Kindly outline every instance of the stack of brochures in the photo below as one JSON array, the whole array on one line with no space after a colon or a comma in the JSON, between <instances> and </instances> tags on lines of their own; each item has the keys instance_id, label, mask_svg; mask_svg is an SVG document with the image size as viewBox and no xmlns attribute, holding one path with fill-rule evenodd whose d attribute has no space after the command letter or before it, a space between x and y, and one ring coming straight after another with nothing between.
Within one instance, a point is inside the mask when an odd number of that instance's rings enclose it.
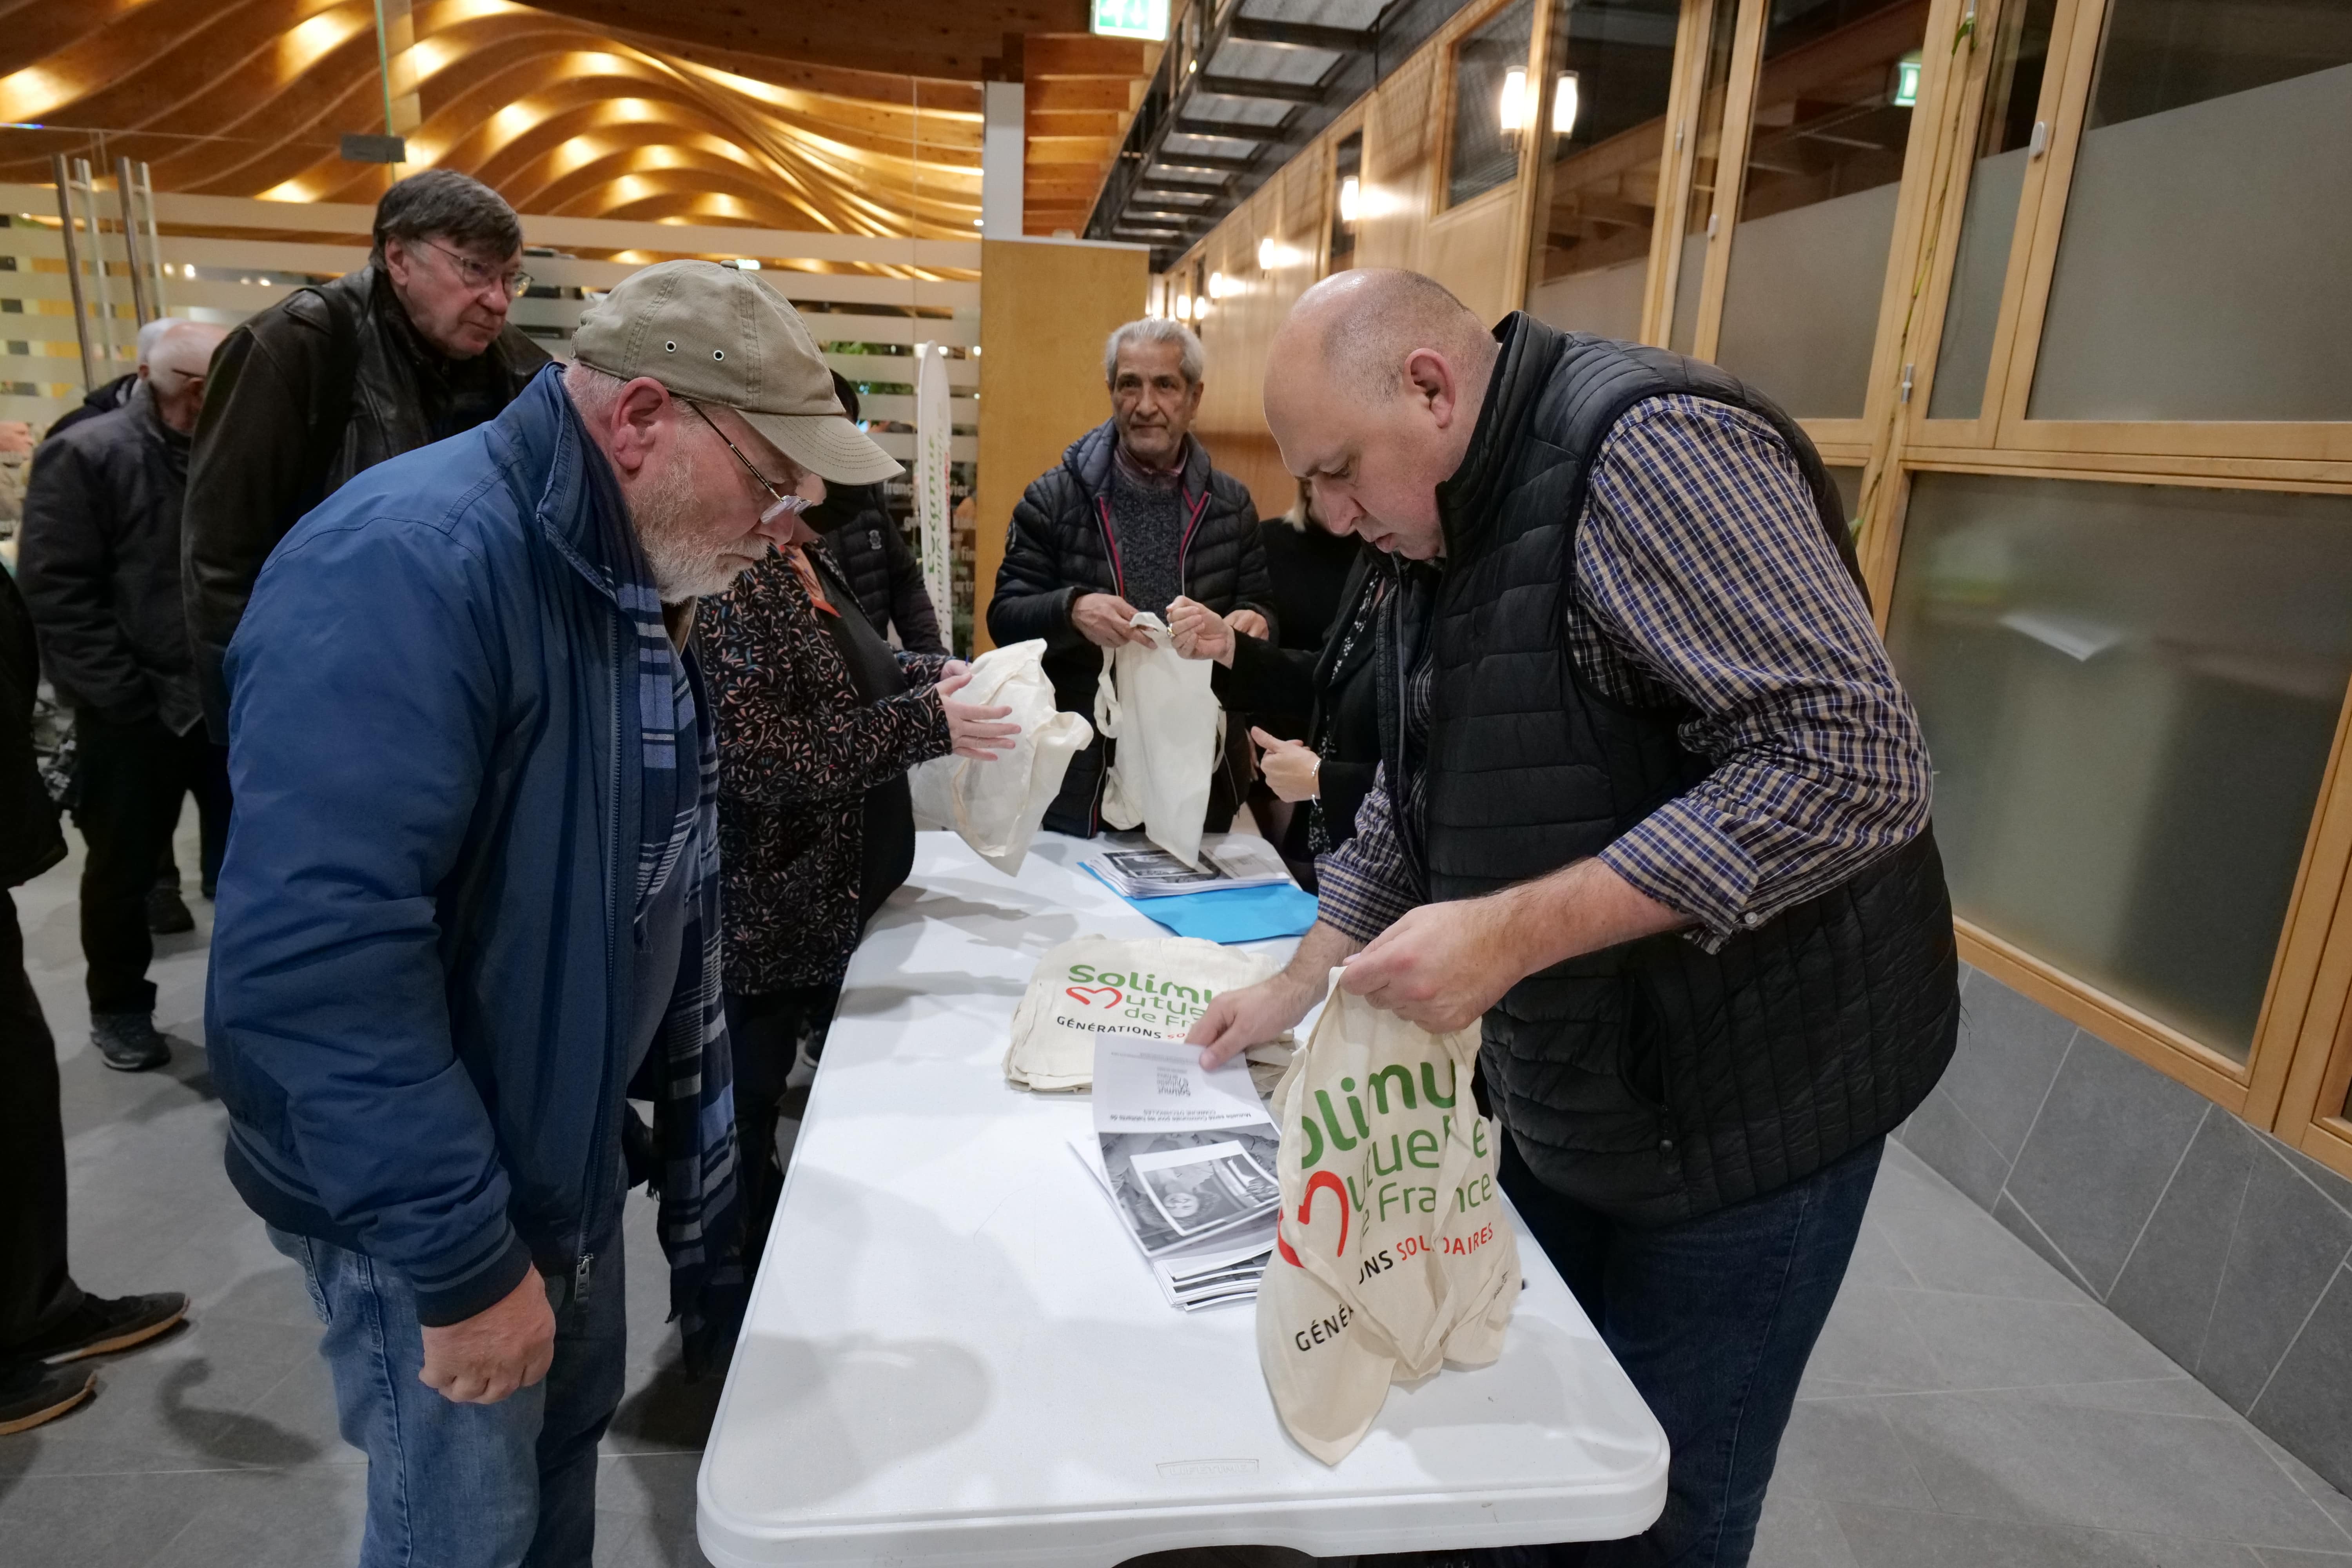
<instances>
[{"instance_id":1,"label":"stack of brochures","mask_svg":"<svg viewBox=\"0 0 2352 1568\"><path fill-rule=\"evenodd\" d=\"M1072 1139L1073 1149L1096 1179L1145 1258L1166 1300L1185 1310L1254 1300L1274 1247L1279 1197L1276 1160L1279 1131L1255 1094L1245 1064L1238 1058L1212 1073L1199 1067L1198 1048L1177 1042L1108 1038L1097 1045L1094 1080L1094 1137Z\"/></svg>"},{"instance_id":2,"label":"stack of brochures","mask_svg":"<svg viewBox=\"0 0 2352 1568\"><path fill-rule=\"evenodd\" d=\"M1264 838L1235 833L1203 847L1199 868L1189 867L1170 854L1132 835L1133 842L1116 841L1082 858L1083 865L1123 897L1137 899L1289 883L1293 879L1274 847Z\"/></svg>"}]
</instances>

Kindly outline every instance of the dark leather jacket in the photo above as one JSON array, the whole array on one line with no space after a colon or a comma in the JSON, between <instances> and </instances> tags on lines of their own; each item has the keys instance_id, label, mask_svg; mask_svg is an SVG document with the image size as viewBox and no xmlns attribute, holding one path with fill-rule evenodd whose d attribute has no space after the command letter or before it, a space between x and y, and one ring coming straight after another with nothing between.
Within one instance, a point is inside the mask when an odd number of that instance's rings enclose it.
<instances>
[{"instance_id":1,"label":"dark leather jacket","mask_svg":"<svg viewBox=\"0 0 2352 1568\"><path fill-rule=\"evenodd\" d=\"M467 361L451 361L425 342L374 268L364 267L331 283L297 291L232 331L214 357L189 477L183 542L186 603L205 718L215 742L226 742L226 700L219 667L263 563L297 521L351 478L394 456L464 432L495 417L551 358L511 322L484 353Z\"/></svg>"}]
</instances>

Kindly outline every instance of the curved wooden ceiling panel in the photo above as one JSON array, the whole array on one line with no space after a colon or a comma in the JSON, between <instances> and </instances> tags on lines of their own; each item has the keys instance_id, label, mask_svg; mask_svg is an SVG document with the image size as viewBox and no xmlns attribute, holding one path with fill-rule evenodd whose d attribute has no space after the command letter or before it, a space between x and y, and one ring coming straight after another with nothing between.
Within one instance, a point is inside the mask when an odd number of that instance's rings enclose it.
<instances>
[{"instance_id":1,"label":"curved wooden ceiling panel","mask_svg":"<svg viewBox=\"0 0 2352 1568\"><path fill-rule=\"evenodd\" d=\"M412 163L458 168L486 180L523 211L887 235L969 237L979 212L980 95L976 83L811 67L698 49L697 60L508 0L418 0L411 13L415 42L394 80L415 83L422 121L407 133ZM395 172L340 160L339 135L383 129L372 0L0 0L0 180L45 183L51 153L148 161L157 189L313 201L370 202Z\"/></svg>"}]
</instances>

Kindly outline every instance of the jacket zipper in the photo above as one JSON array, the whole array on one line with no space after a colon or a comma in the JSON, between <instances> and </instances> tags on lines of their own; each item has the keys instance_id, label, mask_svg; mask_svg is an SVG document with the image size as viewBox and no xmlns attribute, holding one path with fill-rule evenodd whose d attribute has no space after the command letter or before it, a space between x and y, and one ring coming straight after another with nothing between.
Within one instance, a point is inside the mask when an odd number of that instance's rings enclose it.
<instances>
[{"instance_id":1,"label":"jacket zipper","mask_svg":"<svg viewBox=\"0 0 2352 1568\"><path fill-rule=\"evenodd\" d=\"M1114 593L1124 599L1123 565L1110 523L1108 495L1096 497L1097 521L1108 551L1114 575ZM1108 768L1107 756L1105 765L1098 770L1088 809L1089 837L1101 830L1101 805L1108 785Z\"/></svg>"},{"instance_id":2,"label":"jacket zipper","mask_svg":"<svg viewBox=\"0 0 2352 1568\"><path fill-rule=\"evenodd\" d=\"M1124 585L1123 564L1110 523L1107 495L1097 497L1097 519L1109 553L1114 574L1114 592L1124 599Z\"/></svg>"},{"instance_id":3,"label":"jacket zipper","mask_svg":"<svg viewBox=\"0 0 2352 1568\"><path fill-rule=\"evenodd\" d=\"M1192 514L1181 542L1178 564L1180 584L1188 595L1192 585L1187 571L1189 557L1189 549L1204 512L1209 492L1205 489L1192 506Z\"/></svg>"}]
</instances>

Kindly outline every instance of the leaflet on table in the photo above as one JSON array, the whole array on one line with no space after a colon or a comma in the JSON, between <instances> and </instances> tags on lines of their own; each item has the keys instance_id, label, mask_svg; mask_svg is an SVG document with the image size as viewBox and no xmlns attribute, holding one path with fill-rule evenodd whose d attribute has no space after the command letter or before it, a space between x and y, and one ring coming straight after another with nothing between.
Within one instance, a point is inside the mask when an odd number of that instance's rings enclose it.
<instances>
[{"instance_id":1,"label":"leaflet on table","mask_svg":"<svg viewBox=\"0 0 2352 1568\"><path fill-rule=\"evenodd\" d=\"M1277 1216L1270 1212L1261 1221L1217 1233L1198 1241L1184 1243L1146 1261L1169 1304L1189 1311L1206 1306L1254 1300L1275 1243ZM1104 1169L1100 1138L1090 1133L1070 1135L1069 1149L1124 1221L1128 1215Z\"/></svg>"},{"instance_id":2,"label":"leaflet on table","mask_svg":"<svg viewBox=\"0 0 2352 1568\"><path fill-rule=\"evenodd\" d=\"M1228 1273L1243 1259L1270 1248L1279 1192L1276 1163L1278 1132L1239 1060L1208 1071L1200 1067L1198 1048L1177 1042L1120 1037L1097 1042L1093 1103L1096 1158L1088 1161L1129 1232L1150 1259L1185 1254L1178 1267L1186 1277ZM1212 1242L1223 1250L1223 1257L1191 1256ZM1160 1279L1173 1299L1191 1294ZM1228 1290L1243 1282L1227 1279L1214 1283Z\"/></svg>"},{"instance_id":3,"label":"leaflet on table","mask_svg":"<svg viewBox=\"0 0 2352 1568\"><path fill-rule=\"evenodd\" d=\"M1172 855L1139 838L1132 843L1114 842L1084 857L1084 862L1118 893L1135 899L1286 883L1292 879L1277 851L1265 839L1249 835L1229 833L1203 847L1199 868L1188 866Z\"/></svg>"}]
</instances>

